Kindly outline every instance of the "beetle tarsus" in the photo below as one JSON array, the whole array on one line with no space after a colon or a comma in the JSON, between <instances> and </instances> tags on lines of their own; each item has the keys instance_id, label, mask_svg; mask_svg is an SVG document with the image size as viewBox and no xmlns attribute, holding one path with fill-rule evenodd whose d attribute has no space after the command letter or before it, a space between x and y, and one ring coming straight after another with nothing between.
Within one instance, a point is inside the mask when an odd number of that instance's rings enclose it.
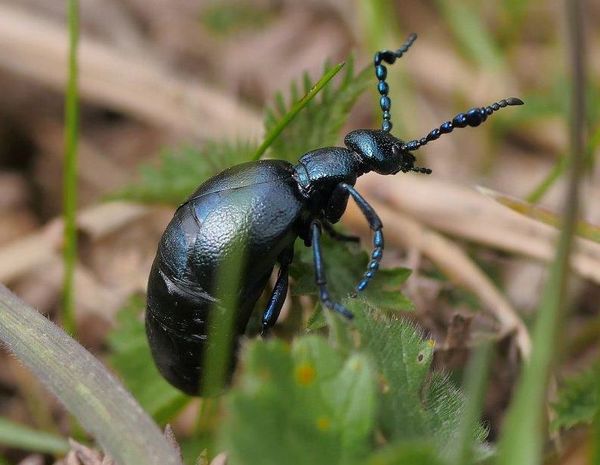
<instances>
[{"instance_id":1,"label":"beetle tarsus","mask_svg":"<svg viewBox=\"0 0 600 465\"><path fill-rule=\"evenodd\" d=\"M311 225L311 237L315 270L316 283L319 288L320 299L325 307L336 312L349 319L353 319L353 314L342 305L331 300L327 286L320 242L321 230L321 222L314 220Z\"/></svg>"},{"instance_id":2,"label":"beetle tarsus","mask_svg":"<svg viewBox=\"0 0 600 465\"><path fill-rule=\"evenodd\" d=\"M384 241L382 228L383 228L382 222L373 208L353 187L343 182L341 186L348 191L355 201L368 222L371 229L374 230L373 243L373 249L370 260L367 266L367 270L364 274L362 279L355 288L357 292L361 292L367 287L368 283L374 276L379 267L379 264L383 255Z\"/></svg>"}]
</instances>

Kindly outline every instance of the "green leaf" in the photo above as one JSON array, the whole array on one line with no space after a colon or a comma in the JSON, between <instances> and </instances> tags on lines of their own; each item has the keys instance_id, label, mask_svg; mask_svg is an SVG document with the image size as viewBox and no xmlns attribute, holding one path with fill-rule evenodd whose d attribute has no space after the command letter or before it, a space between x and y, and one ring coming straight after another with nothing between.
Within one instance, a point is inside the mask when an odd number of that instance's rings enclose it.
<instances>
[{"instance_id":1,"label":"green leaf","mask_svg":"<svg viewBox=\"0 0 600 465\"><path fill-rule=\"evenodd\" d=\"M345 362L321 337L306 336L296 340L291 351L281 341L255 342L248 345L245 355L245 368L238 388L234 388L228 397L229 414L225 420L222 432L222 447L229 451L231 464L292 465L327 465L360 463L369 451L376 410L376 394L375 373L371 362L364 354L354 353Z\"/></svg>"},{"instance_id":2,"label":"green leaf","mask_svg":"<svg viewBox=\"0 0 600 465\"><path fill-rule=\"evenodd\" d=\"M368 67L356 75L354 71L354 61L351 56L346 64L344 73L336 84L326 86L315 99L311 100L295 118L270 145L272 156L294 162L301 156L309 151L324 147L331 146L337 143L340 131L347 120L350 110L356 100L372 82L372 69ZM291 110L286 107L282 96L278 93L275 103L275 107L267 110L265 120L265 128L268 133L278 126ZM290 101L295 102L299 95L309 92L313 85L306 74L302 84L296 82L292 84ZM333 69L326 65L325 70L325 75Z\"/></svg>"},{"instance_id":3,"label":"green leaf","mask_svg":"<svg viewBox=\"0 0 600 465\"><path fill-rule=\"evenodd\" d=\"M362 296L370 305L386 312L409 311L414 311L414 304L405 296L399 291L399 287L407 280L411 273L411 270L404 268L391 268L387 269L380 269L369 284L366 290L362 292Z\"/></svg>"},{"instance_id":4,"label":"green leaf","mask_svg":"<svg viewBox=\"0 0 600 465\"><path fill-rule=\"evenodd\" d=\"M307 75L304 76L305 88L305 95L294 103L291 108L276 121L273 119L274 124L270 127L266 126L267 132L265 139L254 155L253 159L258 160L280 135L285 128L289 126L299 113L303 109L308 106L315 97L343 67L344 63L341 63L330 69L326 68L323 76L316 84L311 85ZM279 109L284 109L283 100L279 94L276 98ZM293 87L292 94L293 99L296 100L297 96L296 90Z\"/></svg>"},{"instance_id":5,"label":"green leaf","mask_svg":"<svg viewBox=\"0 0 600 465\"><path fill-rule=\"evenodd\" d=\"M70 448L67 440L59 436L35 430L0 417L0 445L21 449L27 451L57 454L65 454Z\"/></svg>"},{"instance_id":6,"label":"green leaf","mask_svg":"<svg viewBox=\"0 0 600 465\"><path fill-rule=\"evenodd\" d=\"M134 399L100 362L63 331L34 309L28 306L0 284L0 341L51 390L79 422L118 463L125 464L166 465L180 465L181 461L160 430Z\"/></svg>"},{"instance_id":7,"label":"green leaf","mask_svg":"<svg viewBox=\"0 0 600 465\"><path fill-rule=\"evenodd\" d=\"M109 335L108 340L111 350L109 360L112 366L119 374L125 385L143 407L158 423L163 424L169 421L184 407L190 402L191 398L183 394L171 386L161 377L156 368L149 349L145 333L142 316L143 302L141 298L133 298L129 304L118 313L116 326Z\"/></svg>"},{"instance_id":8,"label":"green leaf","mask_svg":"<svg viewBox=\"0 0 600 465\"><path fill-rule=\"evenodd\" d=\"M241 1L229 2L213 2L203 8L200 17L200 21L206 29L220 36L230 36L243 31L261 29L265 28L274 15L266 8L262 8L254 2L239 2Z\"/></svg>"},{"instance_id":9,"label":"green leaf","mask_svg":"<svg viewBox=\"0 0 600 465\"><path fill-rule=\"evenodd\" d=\"M488 28L485 27L482 20L481 3L472 1L468 2L452 2L448 0L437 0L437 4L448 25L463 51L468 57L487 69L500 69L503 64L503 59L498 47ZM477 36L477 40L472 39Z\"/></svg>"},{"instance_id":10,"label":"green leaf","mask_svg":"<svg viewBox=\"0 0 600 465\"><path fill-rule=\"evenodd\" d=\"M555 431L561 428L569 428L582 423L590 424L599 411L600 371L600 364L596 364L595 366L568 379L565 384L559 392L558 401L552 405L556 415L551 424L551 429Z\"/></svg>"},{"instance_id":11,"label":"green leaf","mask_svg":"<svg viewBox=\"0 0 600 465\"><path fill-rule=\"evenodd\" d=\"M434 350L434 341L423 339L419 330L411 323L379 313L365 301L345 300L346 305L355 315L355 323L361 337L361 344L373 356L382 375L383 390L380 417L380 424L383 433L390 441L409 441L430 438L441 457L445 457L448 451L455 446L455 440L459 434L461 420L465 406L465 399L460 390L454 386L443 373L430 373ZM472 434L473 449L478 448L486 435L486 430L478 424Z\"/></svg>"},{"instance_id":12,"label":"green leaf","mask_svg":"<svg viewBox=\"0 0 600 465\"><path fill-rule=\"evenodd\" d=\"M367 463L369 465L442 465L443 463L436 454L434 449L431 444L423 441L414 441L410 442L403 442L389 446L373 455Z\"/></svg>"},{"instance_id":13,"label":"green leaf","mask_svg":"<svg viewBox=\"0 0 600 465\"><path fill-rule=\"evenodd\" d=\"M346 244L322 235L323 257L328 284L328 288L333 298L338 301L354 292L366 269L369 259L369 255L355 245ZM410 270L402 268L380 269L361 295L370 305L385 311L411 311L415 309L413 303L399 291L399 287L406 281L410 274ZM298 241L295 250L295 257L290 270L291 275L294 279L292 294L302 294L317 295L318 290L315 285L313 251ZM321 310L318 304L316 314L311 317L311 328L316 329L323 326L324 319L318 316Z\"/></svg>"},{"instance_id":14,"label":"green leaf","mask_svg":"<svg viewBox=\"0 0 600 465\"><path fill-rule=\"evenodd\" d=\"M355 301L347 301L347 306L355 315L355 323L361 335L361 341L364 346L373 356L383 377L384 388L381 423L384 433L388 438L405 440L429 437L428 416L422 402L421 392L426 380L433 355L433 343L422 339L421 334L412 324L378 315L368 305Z\"/></svg>"},{"instance_id":15,"label":"green leaf","mask_svg":"<svg viewBox=\"0 0 600 465\"><path fill-rule=\"evenodd\" d=\"M234 143L209 141L200 149L185 147L166 150L162 154L158 165L144 165L140 167L140 177L139 181L112 195L110 199L122 199L148 203L160 203L179 204L192 194L201 183L228 167L250 160L257 147L250 143L238 142Z\"/></svg>"}]
</instances>

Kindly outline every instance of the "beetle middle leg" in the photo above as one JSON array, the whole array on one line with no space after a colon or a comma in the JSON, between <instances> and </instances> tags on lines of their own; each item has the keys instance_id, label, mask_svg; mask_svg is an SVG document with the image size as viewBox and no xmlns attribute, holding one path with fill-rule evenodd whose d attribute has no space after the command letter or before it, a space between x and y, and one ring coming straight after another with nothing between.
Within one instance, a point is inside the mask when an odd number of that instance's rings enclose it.
<instances>
[{"instance_id":1,"label":"beetle middle leg","mask_svg":"<svg viewBox=\"0 0 600 465\"><path fill-rule=\"evenodd\" d=\"M262 322L261 336L266 336L270 328L274 326L279 316L282 307L286 298L288 287L289 265L292 261L293 257L293 246L283 251L279 259L280 266L277 280L266 308L263 313Z\"/></svg>"},{"instance_id":2,"label":"beetle middle leg","mask_svg":"<svg viewBox=\"0 0 600 465\"><path fill-rule=\"evenodd\" d=\"M367 270L364 274L363 278L359 283L355 289L360 292L364 290L379 267L379 263L383 255L384 243L384 239L382 230L383 226L381 221L374 209L350 184L342 183L339 185L348 192L353 198L359 207L369 224L370 228L374 231L373 244L373 250L371 254L371 259L367 266Z\"/></svg>"},{"instance_id":3,"label":"beetle middle leg","mask_svg":"<svg viewBox=\"0 0 600 465\"><path fill-rule=\"evenodd\" d=\"M323 262L320 238L321 236L321 225L319 221L313 221L311 224L311 237L315 270L316 283L319 288L320 299L324 306L339 313L345 317L350 319L353 318L353 314L342 305L332 301L330 297L325 276L324 264Z\"/></svg>"}]
</instances>

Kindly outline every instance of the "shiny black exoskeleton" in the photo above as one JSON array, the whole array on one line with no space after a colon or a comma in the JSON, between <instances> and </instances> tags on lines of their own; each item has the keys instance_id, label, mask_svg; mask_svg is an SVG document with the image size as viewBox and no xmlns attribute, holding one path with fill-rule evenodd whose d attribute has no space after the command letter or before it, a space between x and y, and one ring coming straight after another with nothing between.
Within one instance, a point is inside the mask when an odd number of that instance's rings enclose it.
<instances>
[{"instance_id":1,"label":"shiny black exoskeleton","mask_svg":"<svg viewBox=\"0 0 600 465\"><path fill-rule=\"evenodd\" d=\"M372 171L385 175L412 171L429 174L431 169L415 167L412 151L456 128L477 126L495 111L508 105L519 105L523 102L515 98L505 99L486 107L472 109L456 116L420 139L404 142L391 134L390 107L384 62L391 64L407 50L417 37L413 33L399 50L377 52L374 62L383 117L382 130L361 129L350 132L345 138L345 147L320 148L303 155L295 166L283 160L264 160L242 164L228 169L205 182L177 210L161 239L148 282L146 329L154 359L161 373L171 384L191 395L201 395L204 353L209 343L208 319L223 310L217 299L226 287L216 277L221 265L235 254L244 254L237 284L237 305L232 334L233 345L228 372L233 371L239 337L243 334L254 307L277 264L279 269L278 277L262 318L263 335L275 324L287 294L289 266L292 260L294 242L299 237L313 249L316 283L323 306L350 318L352 313L330 298L324 270L320 239L323 229L333 237L342 240L356 239L337 233L333 228L345 211L350 196L357 203L373 232L373 248L366 272L356 287L356 291L363 291L378 268L383 253L384 243L381 220L371 206L353 187L358 177ZM240 237L245 247L240 250Z\"/></svg>"}]
</instances>

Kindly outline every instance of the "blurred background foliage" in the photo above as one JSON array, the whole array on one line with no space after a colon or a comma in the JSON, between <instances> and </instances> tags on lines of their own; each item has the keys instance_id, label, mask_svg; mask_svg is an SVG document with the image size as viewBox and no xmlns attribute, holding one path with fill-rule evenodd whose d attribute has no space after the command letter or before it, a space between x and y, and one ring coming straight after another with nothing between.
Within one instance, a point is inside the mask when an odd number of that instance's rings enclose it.
<instances>
[{"instance_id":1,"label":"blurred background foliage","mask_svg":"<svg viewBox=\"0 0 600 465\"><path fill-rule=\"evenodd\" d=\"M529 336L557 239L549 224L559 224L570 159L570 63L564 4L545 0L461 1L240 0L147 2L140 0L85 0L81 2L79 167L77 172L79 252L74 278L77 338L111 368L159 424L172 423L188 464L202 454L206 461L227 448L232 463L279 463L293 451L312 446L310 463L459 463L447 444L465 444L471 458L491 461L523 359L529 355ZM148 271L161 233L177 205L202 181L228 166L253 158L261 142L326 70L344 60L346 65L269 146L266 156L294 161L310 149L341 143L346 130L380 125L371 58L375 50L398 47L410 31L420 35L410 52L388 70L395 136L405 139L420 137L458 112L511 96L521 97L527 105L498 112L480 128L460 130L418 151L419 164L433 168L433 176L367 177L356 186L376 206L386 226L385 272L380 273L363 301L347 303L359 317L353 330L322 314L314 299L310 251L298 243L293 272L292 295L275 330L277 341L249 341L233 390L224 401L192 401L160 380L150 359L142 327L143 297ZM62 210L63 102L66 87L67 25L64 3L39 0L0 1L0 281L53 320L60 320L62 277L60 217ZM586 42L586 172L582 183L581 234L573 254L568 315L556 340L545 341L558 355L549 386L548 432L543 428L546 463L591 463L592 423L599 418L600 251L597 157L600 128L600 3L586 2L583 29ZM67 450L66 436L88 441L62 408L11 355L0 352L0 464L53 463ZM367 258L359 248L329 244L325 251L332 290L342 299L361 275ZM480 403L482 415L462 421L476 399L464 374L467 360L486 342L492 345L490 378ZM361 236L364 248L371 242L362 218L350 208L341 228ZM272 441L284 426L290 434L285 441ZM477 184L495 191L485 196L472 188ZM296 454L286 463L309 463Z\"/></svg>"}]
</instances>

